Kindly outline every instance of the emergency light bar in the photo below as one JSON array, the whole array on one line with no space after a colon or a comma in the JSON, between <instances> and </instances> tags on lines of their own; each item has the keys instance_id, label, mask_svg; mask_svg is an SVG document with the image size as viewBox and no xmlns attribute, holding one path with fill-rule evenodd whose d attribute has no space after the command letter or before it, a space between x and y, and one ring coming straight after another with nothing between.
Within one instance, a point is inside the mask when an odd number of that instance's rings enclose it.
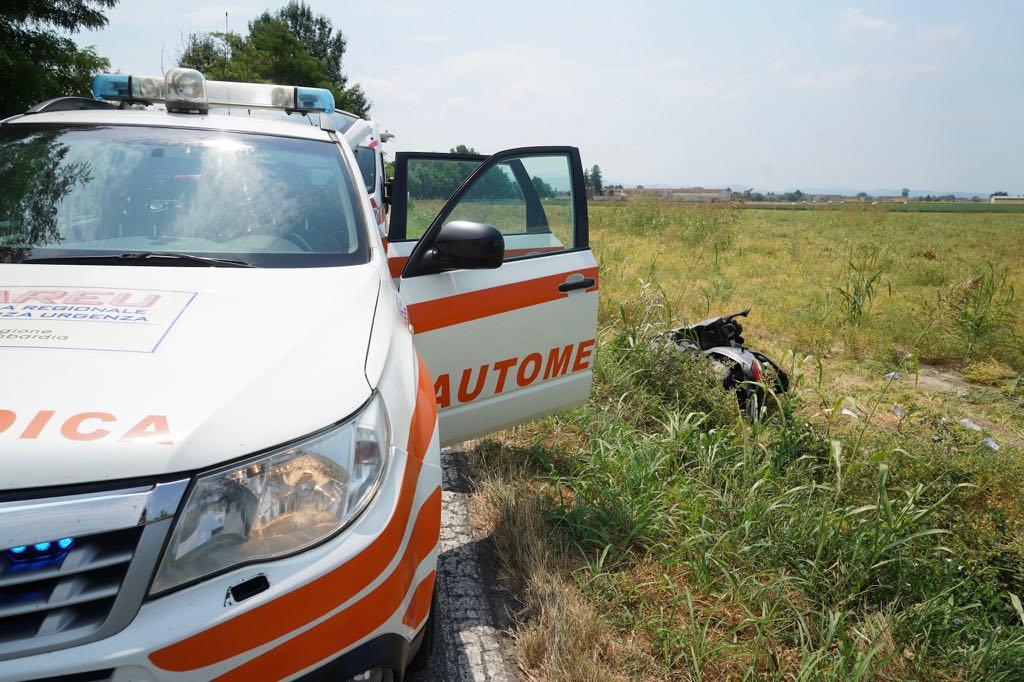
<instances>
[{"instance_id":1,"label":"emergency light bar","mask_svg":"<svg viewBox=\"0 0 1024 682\"><path fill-rule=\"evenodd\" d=\"M176 68L168 71L164 77L123 74L99 74L92 80L92 92L95 99L129 102L135 101L164 102L169 112L207 112L210 105L232 106L251 108L267 108L330 113L334 111L335 104L332 92L323 88L230 82L206 80L201 73L192 69Z\"/></svg>"}]
</instances>

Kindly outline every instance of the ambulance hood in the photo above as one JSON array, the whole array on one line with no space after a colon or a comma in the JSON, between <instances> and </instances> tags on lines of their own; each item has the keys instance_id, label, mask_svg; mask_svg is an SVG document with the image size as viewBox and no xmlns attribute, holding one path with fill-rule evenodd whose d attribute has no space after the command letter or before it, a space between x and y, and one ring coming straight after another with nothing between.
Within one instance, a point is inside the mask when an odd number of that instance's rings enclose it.
<instances>
[{"instance_id":1,"label":"ambulance hood","mask_svg":"<svg viewBox=\"0 0 1024 682\"><path fill-rule=\"evenodd\" d=\"M6 265L0 285L0 490L144 477L202 469L292 440L338 421L355 412L372 394L363 368L381 279L372 265L299 269L38 265Z\"/></svg>"}]
</instances>

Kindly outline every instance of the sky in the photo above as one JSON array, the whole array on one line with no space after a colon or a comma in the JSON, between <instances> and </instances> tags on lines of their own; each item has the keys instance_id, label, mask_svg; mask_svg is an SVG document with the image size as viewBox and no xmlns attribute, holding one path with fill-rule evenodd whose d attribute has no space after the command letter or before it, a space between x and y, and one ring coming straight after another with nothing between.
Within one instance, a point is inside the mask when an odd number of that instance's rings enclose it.
<instances>
[{"instance_id":1,"label":"sky","mask_svg":"<svg viewBox=\"0 0 1024 682\"><path fill-rule=\"evenodd\" d=\"M879 188L1024 194L1024 0L971 3L937 1L871 2L631 2L523 0L513 3L390 0L369 2L312 0L313 11L328 15L349 40L343 67L350 79L363 85L373 103L371 116L396 136L387 151L443 151L462 143L488 153L516 146L551 144L579 146L585 165L600 164L606 183L752 187L762 191L837 187L869 190ZM223 4L193 0L121 0L105 29L76 34L79 44L92 44L122 72L156 74L175 65L184 33L223 30L226 11L231 30L245 33L248 20L286 0L260 0Z\"/></svg>"}]
</instances>

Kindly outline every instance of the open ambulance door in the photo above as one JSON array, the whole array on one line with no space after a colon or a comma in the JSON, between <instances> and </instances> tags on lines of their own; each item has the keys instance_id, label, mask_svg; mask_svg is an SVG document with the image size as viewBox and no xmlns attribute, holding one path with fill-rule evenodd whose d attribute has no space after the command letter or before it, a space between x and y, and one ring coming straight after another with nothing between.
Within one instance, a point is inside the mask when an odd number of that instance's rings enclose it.
<instances>
[{"instance_id":1,"label":"open ambulance door","mask_svg":"<svg viewBox=\"0 0 1024 682\"><path fill-rule=\"evenodd\" d=\"M588 244L588 217L582 166L578 150L571 147L532 147L507 150L488 157L460 154L396 153L389 232L389 264L407 308L418 348L434 378L442 444L456 443L583 402L590 393L598 304L597 264ZM486 269L442 269L430 264L441 227L456 220L491 225L501 233L505 253Z\"/></svg>"}]
</instances>

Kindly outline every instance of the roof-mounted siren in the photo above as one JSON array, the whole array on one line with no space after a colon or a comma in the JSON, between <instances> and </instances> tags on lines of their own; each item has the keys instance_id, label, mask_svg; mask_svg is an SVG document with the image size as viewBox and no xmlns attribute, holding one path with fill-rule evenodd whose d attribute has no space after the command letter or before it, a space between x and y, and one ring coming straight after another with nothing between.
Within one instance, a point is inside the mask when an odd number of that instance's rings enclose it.
<instances>
[{"instance_id":1,"label":"roof-mounted siren","mask_svg":"<svg viewBox=\"0 0 1024 682\"><path fill-rule=\"evenodd\" d=\"M210 104L248 108L270 108L294 111L332 113L336 105L332 94L328 89L310 87L214 81L206 81L208 96Z\"/></svg>"},{"instance_id":2,"label":"roof-mounted siren","mask_svg":"<svg viewBox=\"0 0 1024 682\"><path fill-rule=\"evenodd\" d=\"M335 108L335 101L333 95L330 90L323 88L318 88L297 86L295 89L295 97L296 109L305 110L320 111L324 113L332 113Z\"/></svg>"},{"instance_id":3,"label":"roof-mounted siren","mask_svg":"<svg viewBox=\"0 0 1024 682\"><path fill-rule=\"evenodd\" d=\"M149 103L155 101L163 101L165 96L165 83L163 78L147 76L134 76L127 74L97 74L92 81L92 94L96 99L126 102Z\"/></svg>"},{"instance_id":4,"label":"roof-mounted siren","mask_svg":"<svg viewBox=\"0 0 1024 682\"><path fill-rule=\"evenodd\" d=\"M201 73L192 69L176 68L168 71L164 78L121 74L100 74L93 79L92 90L96 99L143 103L164 102L169 112L207 112L210 105L229 106L244 108L271 108L291 111L332 113L336 108L332 93L327 89L311 87L229 82L205 80Z\"/></svg>"},{"instance_id":5,"label":"roof-mounted siren","mask_svg":"<svg viewBox=\"0 0 1024 682\"><path fill-rule=\"evenodd\" d=\"M204 113L208 111L209 105L205 78L198 70L184 68L175 68L168 71L165 76L165 104L168 112L175 112L188 113L193 112Z\"/></svg>"}]
</instances>

